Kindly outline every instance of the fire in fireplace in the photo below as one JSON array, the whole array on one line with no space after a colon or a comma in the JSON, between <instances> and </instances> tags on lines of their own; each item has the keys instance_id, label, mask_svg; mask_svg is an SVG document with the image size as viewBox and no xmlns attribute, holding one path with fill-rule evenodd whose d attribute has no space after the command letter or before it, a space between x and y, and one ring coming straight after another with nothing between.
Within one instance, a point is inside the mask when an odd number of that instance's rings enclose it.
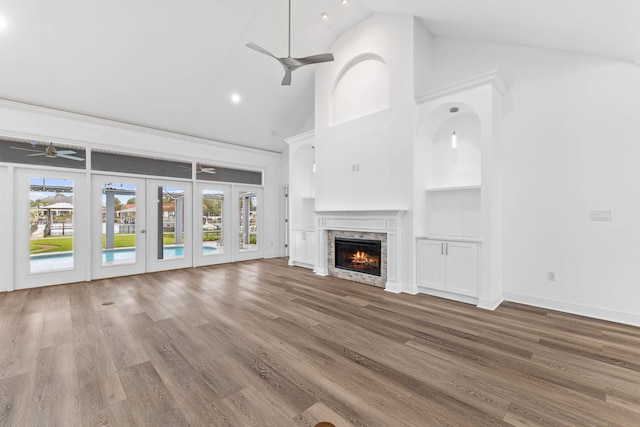
<instances>
[{"instance_id":1,"label":"fire in fireplace","mask_svg":"<svg viewBox=\"0 0 640 427\"><path fill-rule=\"evenodd\" d=\"M377 240L351 239L335 237L335 267L341 269L379 276L381 276L381 241Z\"/></svg>"}]
</instances>

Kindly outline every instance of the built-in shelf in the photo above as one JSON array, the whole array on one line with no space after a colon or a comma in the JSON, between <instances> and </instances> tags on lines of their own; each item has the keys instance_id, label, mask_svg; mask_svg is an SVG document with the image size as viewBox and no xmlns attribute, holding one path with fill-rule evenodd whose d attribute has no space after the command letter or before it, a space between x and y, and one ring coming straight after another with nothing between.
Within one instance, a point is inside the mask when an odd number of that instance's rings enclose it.
<instances>
[{"instance_id":1,"label":"built-in shelf","mask_svg":"<svg viewBox=\"0 0 640 427\"><path fill-rule=\"evenodd\" d=\"M426 188L425 192L434 192L453 191L470 190L477 189L481 189L481 185L469 185L465 186L460 186L444 187L440 187Z\"/></svg>"}]
</instances>

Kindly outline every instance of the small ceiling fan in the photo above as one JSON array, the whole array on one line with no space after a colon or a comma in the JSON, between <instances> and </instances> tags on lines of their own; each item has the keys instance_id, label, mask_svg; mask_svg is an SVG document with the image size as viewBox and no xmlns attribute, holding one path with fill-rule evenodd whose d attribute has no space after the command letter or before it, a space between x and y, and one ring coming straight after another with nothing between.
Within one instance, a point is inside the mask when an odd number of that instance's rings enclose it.
<instances>
[{"instance_id":1,"label":"small ceiling fan","mask_svg":"<svg viewBox=\"0 0 640 427\"><path fill-rule=\"evenodd\" d=\"M44 151L27 148L17 147L10 147L11 149L27 151L33 152L35 154L27 154L27 156L43 156L54 159L59 157L71 160L79 161L83 161L86 159L75 156L76 151L70 150L57 150L52 143L50 145L46 146Z\"/></svg>"},{"instance_id":2,"label":"small ceiling fan","mask_svg":"<svg viewBox=\"0 0 640 427\"><path fill-rule=\"evenodd\" d=\"M199 162L197 163L196 164L196 173L204 173L215 174L216 172L215 168L206 166L204 166Z\"/></svg>"},{"instance_id":3,"label":"small ceiling fan","mask_svg":"<svg viewBox=\"0 0 640 427\"><path fill-rule=\"evenodd\" d=\"M291 75L293 71L305 65L315 64L333 61L334 59L333 55L329 53L315 55L302 58L291 58L291 0L289 0L288 19L288 57L279 58L269 52L263 48L254 43L247 43L246 46L252 49L276 59L283 67L285 71L285 75L282 81L282 85L291 85Z\"/></svg>"}]
</instances>

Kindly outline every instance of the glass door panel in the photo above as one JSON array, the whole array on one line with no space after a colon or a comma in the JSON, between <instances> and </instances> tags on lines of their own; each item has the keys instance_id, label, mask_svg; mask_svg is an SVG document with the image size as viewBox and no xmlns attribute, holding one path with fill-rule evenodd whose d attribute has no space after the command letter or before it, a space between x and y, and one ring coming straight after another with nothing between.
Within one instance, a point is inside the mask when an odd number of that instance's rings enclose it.
<instances>
[{"instance_id":1,"label":"glass door panel","mask_svg":"<svg viewBox=\"0 0 640 427\"><path fill-rule=\"evenodd\" d=\"M258 244L258 200L257 193L252 191L239 191L239 249L241 252L252 251L257 251L259 247Z\"/></svg>"},{"instance_id":2,"label":"glass door panel","mask_svg":"<svg viewBox=\"0 0 640 427\"><path fill-rule=\"evenodd\" d=\"M165 260L185 257L185 237L184 229L185 221L185 191L184 187L159 186L157 189L160 202L158 212L158 260Z\"/></svg>"},{"instance_id":3,"label":"glass door panel","mask_svg":"<svg viewBox=\"0 0 640 427\"><path fill-rule=\"evenodd\" d=\"M223 234L224 228L223 223L224 191L218 190L205 189L201 191L202 201L202 247L201 245L202 255L224 254L224 243Z\"/></svg>"},{"instance_id":4,"label":"glass door panel","mask_svg":"<svg viewBox=\"0 0 640 427\"><path fill-rule=\"evenodd\" d=\"M148 210L148 219L150 227L149 242L155 249L149 251L148 260L149 271L155 271L188 267L192 266L192 245L191 240L192 232L191 209L192 205L191 198L191 183L149 180L147 185L149 206L154 206Z\"/></svg>"},{"instance_id":5,"label":"glass door panel","mask_svg":"<svg viewBox=\"0 0 640 427\"><path fill-rule=\"evenodd\" d=\"M29 201L30 206L29 219L30 233L29 240L30 252L29 273L46 273L58 270L72 270L74 266L74 179L60 179L42 176L31 176L29 180Z\"/></svg>"},{"instance_id":6,"label":"glass door panel","mask_svg":"<svg viewBox=\"0 0 640 427\"><path fill-rule=\"evenodd\" d=\"M228 235L231 230L229 223L231 218L230 211L230 203L227 197L230 193L230 187L221 185L200 183L197 188L199 200L199 204L196 211L202 215L195 220L201 222L201 227L197 228L195 237L197 242L195 250L197 265L205 265L224 262L229 262L231 259L231 251L226 249L225 242L229 241Z\"/></svg>"},{"instance_id":7,"label":"glass door panel","mask_svg":"<svg viewBox=\"0 0 640 427\"><path fill-rule=\"evenodd\" d=\"M94 221L93 278L101 278L143 273L145 269L145 255L146 249L145 232L145 180L126 177L100 176L95 175L93 179L93 187L94 201L92 209Z\"/></svg>"}]
</instances>

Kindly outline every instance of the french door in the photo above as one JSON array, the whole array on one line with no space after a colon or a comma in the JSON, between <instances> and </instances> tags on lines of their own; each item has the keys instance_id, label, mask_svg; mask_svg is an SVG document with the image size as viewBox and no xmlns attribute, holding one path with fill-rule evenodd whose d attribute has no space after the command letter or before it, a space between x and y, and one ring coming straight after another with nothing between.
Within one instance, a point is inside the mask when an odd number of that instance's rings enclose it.
<instances>
[{"instance_id":1,"label":"french door","mask_svg":"<svg viewBox=\"0 0 640 427\"><path fill-rule=\"evenodd\" d=\"M193 263L192 258L191 183L176 181L145 179L126 177L94 175L92 179L93 183L93 225L92 278L113 277L180 268L191 267Z\"/></svg>"},{"instance_id":2,"label":"french door","mask_svg":"<svg viewBox=\"0 0 640 427\"><path fill-rule=\"evenodd\" d=\"M228 262L232 261L233 253L233 236L231 223L232 213L232 207L231 186L214 183L198 183L196 187L194 225L194 236L195 242L194 253L195 265L200 266Z\"/></svg>"},{"instance_id":3,"label":"french door","mask_svg":"<svg viewBox=\"0 0 640 427\"><path fill-rule=\"evenodd\" d=\"M13 190L12 221L13 245L5 262L13 265L13 288L18 289L159 271L260 258L264 254L262 196L262 188L218 183L139 178L126 176L79 173L65 169L43 169L15 168L9 181L7 170L0 170Z\"/></svg>"},{"instance_id":4,"label":"french door","mask_svg":"<svg viewBox=\"0 0 640 427\"><path fill-rule=\"evenodd\" d=\"M234 201L233 205L234 215L234 220L233 225L236 231L234 234L235 251L234 256L234 261L238 261L261 258L264 251L264 246L262 228L263 218L262 205L262 189L248 186L234 186Z\"/></svg>"},{"instance_id":5,"label":"french door","mask_svg":"<svg viewBox=\"0 0 640 427\"><path fill-rule=\"evenodd\" d=\"M92 178L92 192L93 196L92 207L93 220L92 259L92 279L138 274L146 272L146 255L147 251L146 226L146 180L137 178L95 175Z\"/></svg>"},{"instance_id":6,"label":"french door","mask_svg":"<svg viewBox=\"0 0 640 427\"><path fill-rule=\"evenodd\" d=\"M20 289L86 280L89 261L89 208L86 174L59 170L33 169L16 169L14 176L14 263L14 277L15 289Z\"/></svg>"}]
</instances>

